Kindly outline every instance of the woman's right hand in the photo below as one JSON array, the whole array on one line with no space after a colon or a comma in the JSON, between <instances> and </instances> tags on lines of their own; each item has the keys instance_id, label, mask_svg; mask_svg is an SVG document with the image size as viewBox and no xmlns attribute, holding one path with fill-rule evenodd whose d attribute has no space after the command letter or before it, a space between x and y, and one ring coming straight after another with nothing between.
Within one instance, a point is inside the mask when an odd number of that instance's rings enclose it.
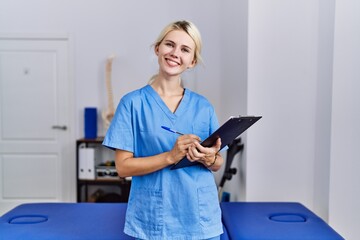
<instances>
[{"instance_id":1,"label":"woman's right hand","mask_svg":"<svg viewBox=\"0 0 360 240\"><path fill-rule=\"evenodd\" d=\"M177 138L177 139L172 149L172 150L169 151L169 153L174 164L178 162L185 157L188 150L191 145L196 142L200 142L201 140L197 135L191 134L186 134Z\"/></svg>"}]
</instances>

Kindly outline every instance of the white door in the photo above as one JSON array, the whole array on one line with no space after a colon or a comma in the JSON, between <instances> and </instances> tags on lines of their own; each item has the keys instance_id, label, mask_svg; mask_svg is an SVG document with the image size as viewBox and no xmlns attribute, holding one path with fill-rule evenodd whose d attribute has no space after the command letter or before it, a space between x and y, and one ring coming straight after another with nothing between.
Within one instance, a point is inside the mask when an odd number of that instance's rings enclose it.
<instances>
[{"instance_id":1,"label":"white door","mask_svg":"<svg viewBox=\"0 0 360 240\"><path fill-rule=\"evenodd\" d=\"M26 202L43 202L70 201L75 199L75 142L73 137L72 104L72 87L69 76L69 61L68 56L69 42L67 38L34 38L8 37L0 36L0 215L17 205Z\"/></svg>"}]
</instances>

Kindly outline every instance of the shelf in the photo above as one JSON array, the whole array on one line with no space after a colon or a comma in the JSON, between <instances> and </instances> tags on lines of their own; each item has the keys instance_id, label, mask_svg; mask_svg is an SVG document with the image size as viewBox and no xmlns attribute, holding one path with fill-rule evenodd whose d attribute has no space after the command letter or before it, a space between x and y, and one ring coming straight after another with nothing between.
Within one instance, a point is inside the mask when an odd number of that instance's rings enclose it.
<instances>
[{"instance_id":1,"label":"shelf","mask_svg":"<svg viewBox=\"0 0 360 240\"><path fill-rule=\"evenodd\" d=\"M95 184L100 183L129 183L132 181L127 181L129 180L118 178L120 179L110 178L102 178L100 179L89 180L87 179L78 179L78 182L81 183Z\"/></svg>"},{"instance_id":2,"label":"shelf","mask_svg":"<svg viewBox=\"0 0 360 240\"><path fill-rule=\"evenodd\" d=\"M101 136L94 139L88 139L84 138L80 139L77 140L77 143L102 143L104 139L105 138Z\"/></svg>"},{"instance_id":3,"label":"shelf","mask_svg":"<svg viewBox=\"0 0 360 240\"><path fill-rule=\"evenodd\" d=\"M77 202L87 202L91 199L91 202L127 202L129 195L131 184L131 178L124 178L116 177L88 179L79 179L79 150L85 148L90 148L94 149L95 153L90 154L90 159L95 157L94 161L95 165L93 170L90 170L92 168L86 167L90 171L96 171L96 166L99 166L100 163L104 163L111 159L111 161L114 161L114 152L107 148L102 146L103 139L105 138L100 136L94 139L88 139L84 138L76 140L76 152L77 156L76 161L77 176L76 174L77 196ZM82 158L82 165L84 162L84 158Z\"/></svg>"}]
</instances>

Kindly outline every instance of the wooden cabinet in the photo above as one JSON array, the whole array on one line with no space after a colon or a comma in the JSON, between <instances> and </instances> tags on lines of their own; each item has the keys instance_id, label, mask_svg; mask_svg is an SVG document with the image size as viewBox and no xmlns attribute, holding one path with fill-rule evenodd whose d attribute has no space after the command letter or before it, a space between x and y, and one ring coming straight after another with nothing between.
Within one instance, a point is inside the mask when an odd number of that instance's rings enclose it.
<instances>
[{"instance_id":1,"label":"wooden cabinet","mask_svg":"<svg viewBox=\"0 0 360 240\"><path fill-rule=\"evenodd\" d=\"M131 184L131 178L119 178L116 172L114 162L114 151L102 146L103 136L95 139L78 139L76 142L76 149L77 159L76 163L77 175L76 173L77 181L77 202L127 202Z\"/></svg>"}]
</instances>

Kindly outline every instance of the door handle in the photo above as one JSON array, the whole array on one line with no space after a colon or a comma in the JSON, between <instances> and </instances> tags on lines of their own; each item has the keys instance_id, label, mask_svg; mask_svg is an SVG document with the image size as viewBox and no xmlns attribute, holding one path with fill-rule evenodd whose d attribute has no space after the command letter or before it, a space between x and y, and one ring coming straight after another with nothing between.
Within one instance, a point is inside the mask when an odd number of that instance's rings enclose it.
<instances>
[{"instance_id":1,"label":"door handle","mask_svg":"<svg viewBox=\"0 0 360 240\"><path fill-rule=\"evenodd\" d=\"M52 125L52 129L56 129L65 131L66 129L67 131L67 126L63 125L63 126L58 125L54 125L53 127Z\"/></svg>"}]
</instances>

